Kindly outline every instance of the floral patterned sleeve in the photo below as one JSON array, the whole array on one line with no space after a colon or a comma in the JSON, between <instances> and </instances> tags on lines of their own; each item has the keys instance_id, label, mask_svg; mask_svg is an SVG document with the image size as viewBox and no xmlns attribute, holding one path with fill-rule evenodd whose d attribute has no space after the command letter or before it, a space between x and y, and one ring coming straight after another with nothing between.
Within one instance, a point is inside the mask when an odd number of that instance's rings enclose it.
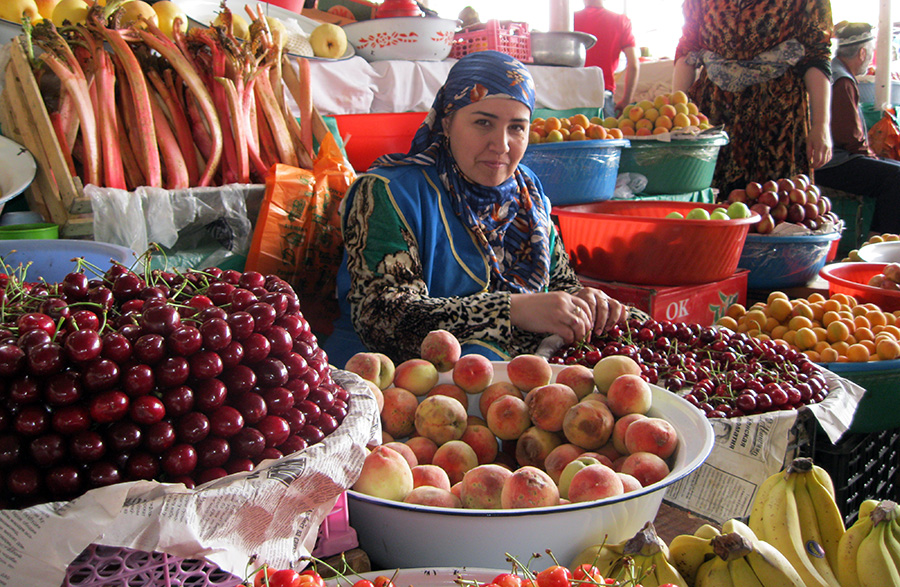
<instances>
[{"instance_id":1,"label":"floral patterned sleeve","mask_svg":"<svg viewBox=\"0 0 900 587\"><path fill-rule=\"evenodd\" d=\"M831 45L832 17L830 2L826 0L807 0L797 9L801 11L799 16L795 15L796 22L801 23L798 33L798 39L806 48L806 53L797 65L800 75L811 67L815 67L823 71L827 77L831 78Z\"/></svg>"},{"instance_id":2,"label":"floral patterned sleeve","mask_svg":"<svg viewBox=\"0 0 900 587\"><path fill-rule=\"evenodd\" d=\"M688 53L696 51L700 49L700 28L702 24L701 18L698 14L696 3L694 0L685 0L682 7L683 15L683 22L682 35L676 48L675 60L685 57Z\"/></svg>"}]
</instances>

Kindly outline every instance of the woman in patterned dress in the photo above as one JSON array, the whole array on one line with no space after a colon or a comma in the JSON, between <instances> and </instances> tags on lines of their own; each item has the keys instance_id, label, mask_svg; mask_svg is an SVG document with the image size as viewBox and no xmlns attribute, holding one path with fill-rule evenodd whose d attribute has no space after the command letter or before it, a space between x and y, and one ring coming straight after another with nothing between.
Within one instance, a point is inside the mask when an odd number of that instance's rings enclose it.
<instances>
[{"instance_id":1,"label":"woman in patterned dress","mask_svg":"<svg viewBox=\"0 0 900 587\"><path fill-rule=\"evenodd\" d=\"M352 185L344 201L343 230L346 252L337 283L342 315L324 346L332 364L341 365L354 353L365 349L384 353L397 362L418 356L421 341L431 330L444 329L458 337L465 353L477 353L498 360L536 351L541 340L554 333L570 343L609 328L624 318L625 308L597 289L581 287L550 218L550 205L535 174L519 164L527 146L530 120L534 104L534 83L526 67L512 57L492 50L466 55L452 67L408 153L383 156Z\"/></svg>"},{"instance_id":2,"label":"woman in patterned dress","mask_svg":"<svg viewBox=\"0 0 900 587\"><path fill-rule=\"evenodd\" d=\"M719 188L722 199L732 190L753 181L758 182L801 174L811 175L811 171L831 158L830 116L830 41L832 24L830 2L826 0L685 0L683 5L684 21L683 34L676 50L673 90L685 91L714 125L723 125L730 138L729 144L721 149L717 161L713 187Z\"/></svg>"}]
</instances>

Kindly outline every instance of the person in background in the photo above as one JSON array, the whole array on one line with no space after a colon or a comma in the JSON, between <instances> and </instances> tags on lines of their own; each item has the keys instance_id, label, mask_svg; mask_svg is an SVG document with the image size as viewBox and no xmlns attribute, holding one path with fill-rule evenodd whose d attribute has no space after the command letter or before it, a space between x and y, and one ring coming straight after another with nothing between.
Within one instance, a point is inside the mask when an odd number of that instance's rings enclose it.
<instances>
[{"instance_id":1,"label":"person in background","mask_svg":"<svg viewBox=\"0 0 900 587\"><path fill-rule=\"evenodd\" d=\"M585 66L596 66L602 68L606 95L604 102L604 114L608 116L618 116L626 106L632 103L640 72L639 54L632 31L631 20L625 15L616 13L604 8L602 0L584 0L585 9L574 12L573 27L575 31L589 33L597 38L597 43L586 52ZM620 100L615 100L616 83L615 74L618 68L620 55L624 53L626 60L624 75L624 86Z\"/></svg>"},{"instance_id":2,"label":"person in background","mask_svg":"<svg viewBox=\"0 0 900 587\"><path fill-rule=\"evenodd\" d=\"M865 73L872 60L876 44L875 32L870 24L863 23L849 23L835 30L838 43L835 57L832 61L831 130L834 144L833 155L830 161L815 171L815 183L822 187L828 187L877 199L870 229L875 233L900 233L900 162L890 159L878 159L869 146L866 127L861 116L858 84L855 76Z\"/></svg>"},{"instance_id":3,"label":"person in background","mask_svg":"<svg viewBox=\"0 0 900 587\"><path fill-rule=\"evenodd\" d=\"M382 156L352 184L345 198L342 225L346 254L338 276L338 296L342 313L324 349L336 366L360 350L382 352L396 362L419 356L420 343L431 330L444 329L456 335L464 353L477 353L498 361L536 351L545 337L556 334L569 343L603 332L625 318L625 307L599 290L581 286L550 217L550 204L536 175L519 163L528 144L529 125L535 98L533 81L526 67L512 57L494 50L468 54L453 65L421 127L417 130L408 153Z\"/></svg>"},{"instance_id":4,"label":"person in background","mask_svg":"<svg viewBox=\"0 0 900 587\"><path fill-rule=\"evenodd\" d=\"M676 51L672 91L684 91L714 125L723 125L729 136L729 144L721 148L718 156L713 185L723 195L752 181L760 182L801 174L808 174L831 159L831 139L829 126L832 10L828 0L757 0L753 2L730 0L685 0L683 4L684 26Z\"/></svg>"}]
</instances>

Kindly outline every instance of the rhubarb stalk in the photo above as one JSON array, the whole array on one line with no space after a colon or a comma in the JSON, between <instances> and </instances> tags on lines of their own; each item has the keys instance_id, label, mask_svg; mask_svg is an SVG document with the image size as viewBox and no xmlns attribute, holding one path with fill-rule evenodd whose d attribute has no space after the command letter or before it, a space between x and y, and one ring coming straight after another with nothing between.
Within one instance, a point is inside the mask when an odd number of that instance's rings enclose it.
<instances>
[{"instance_id":1,"label":"rhubarb stalk","mask_svg":"<svg viewBox=\"0 0 900 587\"><path fill-rule=\"evenodd\" d=\"M197 185L199 178L199 169L189 122L179 99L175 92L174 81L171 69L164 72L167 78L165 82L156 70L147 70L148 78L165 106L166 110L169 114L170 121L177 137L177 141L188 175L190 185Z\"/></svg>"}]
</instances>

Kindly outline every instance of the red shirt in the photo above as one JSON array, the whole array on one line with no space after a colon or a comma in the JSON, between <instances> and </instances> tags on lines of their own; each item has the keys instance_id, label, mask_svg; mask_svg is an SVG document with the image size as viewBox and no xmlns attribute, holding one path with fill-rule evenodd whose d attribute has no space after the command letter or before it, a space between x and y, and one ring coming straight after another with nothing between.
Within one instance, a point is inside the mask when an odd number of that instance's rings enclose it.
<instances>
[{"instance_id":1,"label":"red shirt","mask_svg":"<svg viewBox=\"0 0 900 587\"><path fill-rule=\"evenodd\" d=\"M859 100L858 86L852 79L843 77L835 81L832 88L832 105L831 128L834 147L845 150L850 153L864 155L871 157L875 156L868 145L866 128L860 117L858 108Z\"/></svg>"},{"instance_id":2,"label":"red shirt","mask_svg":"<svg viewBox=\"0 0 900 587\"><path fill-rule=\"evenodd\" d=\"M616 87L614 75L618 67L620 53L623 49L635 46L635 41L632 31L631 21L627 16L612 12L606 9L594 7L587 7L574 13L574 30L591 34L597 38L596 44L586 52L586 59L585 66L598 66L603 70L605 89L614 92Z\"/></svg>"}]
</instances>

